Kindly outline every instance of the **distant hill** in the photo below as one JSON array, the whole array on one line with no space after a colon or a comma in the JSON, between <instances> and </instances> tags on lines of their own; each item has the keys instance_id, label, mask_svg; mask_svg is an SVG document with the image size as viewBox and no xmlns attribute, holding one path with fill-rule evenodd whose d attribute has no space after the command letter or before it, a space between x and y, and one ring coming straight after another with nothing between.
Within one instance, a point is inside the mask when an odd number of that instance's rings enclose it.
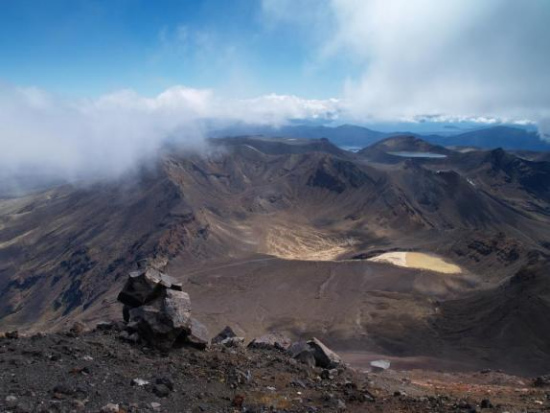
<instances>
[{"instance_id":1,"label":"distant hill","mask_svg":"<svg viewBox=\"0 0 550 413\"><path fill-rule=\"evenodd\" d=\"M209 141L212 143L231 146L232 147L251 147L263 153L271 155L290 154L300 154L312 152L318 152L329 153L338 156L347 157L350 153L341 149L325 138L318 139L308 138L271 138L260 136L240 136L231 138L221 138Z\"/></svg>"},{"instance_id":2,"label":"distant hill","mask_svg":"<svg viewBox=\"0 0 550 413\"><path fill-rule=\"evenodd\" d=\"M302 138L316 139L327 138L335 144L341 147L355 147L362 148L378 141L392 135L393 134L376 131L361 126L351 125L344 125L333 127L314 125L300 125L284 126L279 128L271 126L251 125L239 125L217 131L211 134L212 137L220 137L246 135L262 135L268 137L279 137Z\"/></svg>"},{"instance_id":3,"label":"distant hill","mask_svg":"<svg viewBox=\"0 0 550 413\"><path fill-rule=\"evenodd\" d=\"M550 143L541 140L536 132L526 130L518 127L500 126L491 127L449 136L429 135L407 132L382 132L355 125L344 125L333 127L314 125L297 125L285 126L278 128L270 126L252 125L238 125L215 131L209 134L213 137L220 137L250 135L260 135L271 137L309 138L314 139L327 138L335 144L346 149L357 149L364 148L389 137L403 135L418 137L432 144L443 146L475 147L483 149L494 149L500 147L504 149L513 150L550 151Z\"/></svg>"},{"instance_id":4,"label":"distant hill","mask_svg":"<svg viewBox=\"0 0 550 413\"><path fill-rule=\"evenodd\" d=\"M405 158L397 155L400 153L426 153L448 156L456 152L441 146L433 144L414 136L404 135L390 137L377 142L358 151L357 154L364 158L374 162L388 163L389 164L403 162Z\"/></svg>"},{"instance_id":5,"label":"distant hill","mask_svg":"<svg viewBox=\"0 0 550 413\"><path fill-rule=\"evenodd\" d=\"M360 153L364 153L370 150L375 150L387 152L405 152L409 151L414 152L426 152L447 155L453 152L442 146L428 142L415 136L407 135L400 135L398 136L393 136L380 141L358 152Z\"/></svg>"},{"instance_id":6,"label":"distant hill","mask_svg":"<svg viewBox=\"0 0 550 413\"><path fill-rule=\"evenodd\" d=\"M506 149L521 150L546 151L550 151L550 143L541 140L536 132L529 131L519 128L504 126L498 126L487 128L447 137L433 136L424 137L425 140L432 143L445 146L473 146L485 149L493 149L499 147Z\"/></svg>"}]
</instances>

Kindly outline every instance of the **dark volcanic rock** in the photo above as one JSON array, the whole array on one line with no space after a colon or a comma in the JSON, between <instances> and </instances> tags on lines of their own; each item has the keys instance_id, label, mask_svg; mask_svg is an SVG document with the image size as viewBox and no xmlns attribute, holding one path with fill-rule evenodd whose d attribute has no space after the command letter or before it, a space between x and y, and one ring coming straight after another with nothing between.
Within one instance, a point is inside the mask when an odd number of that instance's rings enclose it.
<instances>
[{"instance_id":1,"label":"dark volcanic rock","mask_svg":"<svg viewBox=\"0 0 550 413\"><path fill-rule=\"evenodd\" d=\"M110 321L101 321L96 324L96 329L100 331L108 331L113 329L114 327L115 329L115 323Z\"/></svg>"},{"instance_id":2,"label":"dark volcanic rock","mask_svg":"<svg viewBox=\"0 0 550 413\"><path fill-rule=\"evenodd\" d=\"M310 367L315 367L316 365L316 360L314 355L313 352L309 351L304 351L293 357L297 360L306 365Z\"/></svg>"},{"instance_id":3,"label":"dark volcanic rock","mask_svg":"<svg viewBox=\"0 0 550 413\"><path fill-rule=\"evenodd\" d=\"M155 384L153 388L153 393L159 397L167 397L169 396L171 391L166 385L162 384Z\"/></svg>"},{"instance_id":4,"label":"dark volcanic rock","mask_svg":"<svg viewBox=\"0 0 550 413\"><path fill-rule=\"evenodd\" d=\"M17 330L13 331L10 331L5 333L5 337L9 339L15 339L19 338L19 334Z\"/></svg>"},{"instance_id":5,"label":"dark volcanic rock","mask_svg":"<svg viewBox=\"0 0 550 413\"><path fill-rule=\"evenodd\" d=\"M212 340L212 344L217 344L229 338L237 337L237 335L230 326L226 326L223 330L218 333Z\"/></svg>"},{"instance_id":6,"label":"dark volcanic rock","mask_svg":"<svg viewBox=\"0 0 550 413\"><path fill-rule=\"evenodd\" d=\"M130 273L129 278L122 290L119 294L117 299L124 304L133 307L141 306L150 302L157 298L164 290L169 289L182 291L182 284L175 279L153 268L148 268Z\"/></svg>"},{"instance_id":7,"label":"dark volcanic rock","mask_svg":"<svg viewBox=\"0 0 550 413\"><path fill-rule=\"evenodd\" d=\"M185 343L199 349L204 349L208 347L210 343L209 337L209 333L207 327L197 320L191 317L190 324L190 329L189 333L185 336Z\"/></svg>"},{"instance_id":8,"label":"dark volcanic rock","mask_svg":"<svg viewBox=\"0 0 550 413\"><path fill-rule=\"evenodd\" d=\"M313 349L313 353L316 361L316 365L326 369L330 369L338 367L343 365L341 358L334 352L324 345L321 341L316 338L312 338L311 340L306 343Z\"/></svg>"},{"instance_id":9,"label":"dark volcanic rock","mask_svg":"<svg viewBox=\"0 0 550 413\"><path fill-rule=\"evenodd\" d=\"M483 409L492 409L493 407L493 405L489 399L483 399L480 404L480 408Z\"/></svg>"},{"instance_id":10,"label":"dark volcanic rock","mask_svg":"<svg viewBox=\"0 0 550 413\"><path fill-rule=\"evenodd\" d=\"M252 348L273 348L281 350L285 350L289 348L291 344L291 342L289 338L277 333L269 333L257 338L253 339L248 346Z\"/></svg>"},{"instance_id":11,"label":"dark volcanic rock","mask_svg":"<svg viewBox=\"0 0 550 413\"><path fill-rule=\"evenodd\" d=\"M550 375L542 375L544 376L540 376L534 379L533 384L536 387L546 387L550 386Z\"/></svg>"},{"instance_id":12,"label":"dark volcanic rock","mask_svg":"<svg viewBox=\"0 0 550 413\"><path fill-rule=\"evenodd\" d=\"M313 348L305 341L294 342L289 348L288 351L293 358L310 367L316 367L316 361Z\"/></svg>"},{"instance_id":13,"label":"dark volcanic rock","mask_svg":"<svg viewBox=\"0 0 550 413\"><path fill-rule=\"evenodd\" d=\"M343 365L341 358L316 338L313 338L309 341L300 341L293 343L288 348L288 354L295 359L311 367L320 367L324 369L333 369Z\"/></svg>"},{"instance_id":14,"label":"dark volcanic rock","mask_svg":"<svg viewBox=\"0 0 550 413\"><path fill-rule=\"evenodd\" d=\"M129 278L118 298L124 304L123 317L127 324L126 329L119 337L125 341L136 342L140 339L152 346L165 350L184 345L188 345L204 350L209 344L209 334L207 328L197 320L191 319L191 302L188 294L182 290L181 284L174 279L153 268L146 269L142 268L138 271L130 274Z\"/></svg>"},{"instance_id":15,"label":"dark volcanic rock","mask_svg":"<svg viewBox=\"0 0 550 413\"><path fill-rule=\"evenodd\" d=\"M16 396L10 395L6 397L5 402L6 407L11 409L16 407L18 403L18 400Z\"/></svg>"},{"instance_id":16,"label":"dark volcanic rock","mask_svg":"<svg viewBox=\"0 0 550 413\"><path fill-rule=\"evenodd\" d=\"M72 337L76 337L80 335L86 330L86 326L83 323L79 322L75 322L70 329L68 333L68 334L74 336Z\"/></svg>"},{"instance_id":17,"label":"dark volcanic rock","mask_svg":"<svg viewBox=\"0 0 550 413\"><path fill-rule=\"evenodd\" d=\"M182 291L164 290L158 299L148 304L137 307L130 310L129 319L131 325L135 325L140 337L147 342L156 346L166 348L171 347L178 338L183 334L188 335L191 331L190 302L189 296Z\"/></svg>"},{"instance_id":18,"label":"dark volcanic rock","mask_svg":"<svg viewBox=\"0 0 550 413\"><path fill-rule=\"evenodd\" d=\"M189 347L183 351L162 352L118 340L118 331L114 329L102 331L94 329L76 337L61 334L43 335L32 338L22 336L19 340L0 340L0 412L70 412L75 411L98 412L102 411L135 412L232 412L236 410L251 412L320 412L335 413L346 409L349 413L376 412L433 412L446 413L472 410L477 403L468 396L465 402L460 402L442 386L440 396L432 396L432 390L405 383L400 375L379 380L376 375L370 377L355 369L318 370L299 365L291 358L291 350L285 352L259 348L234 350L214 345L208 352ZM535 400L543 400L547 390L532 388L528 397L515 391L518 378L509 378L503 383L499 380L502 391L491 395L491 402L500 411L524 411ZM54 362L48 357L33 357L33 363L21 363L32 355L60 349L68 355ZM83 355L90 356L92 368L87 374L83 374ZM456 393L460 387L451 386L451 391ZM473 375L475 381L485 376ZM399 398L393 395L399 389Z\"/></svg>"},{"instance_id":19,"label":"dark volcanic rock","mask_svg":"<svg viewBox=\"0 0 550 413\"><path fill-rule=\"evenodd\" d=\"M291 344L288 349L289 354L293 357L295 357L301 353L304 352L313 352L312 348L310 347L306 341L298 341Z\"/></svg>"}]
</instances>

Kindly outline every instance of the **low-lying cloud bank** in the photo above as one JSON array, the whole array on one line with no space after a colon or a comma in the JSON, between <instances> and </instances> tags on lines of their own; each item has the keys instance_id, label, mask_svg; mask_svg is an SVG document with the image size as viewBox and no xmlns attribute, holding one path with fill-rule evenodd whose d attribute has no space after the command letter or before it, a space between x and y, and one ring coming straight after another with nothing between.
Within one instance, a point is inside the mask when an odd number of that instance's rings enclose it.
<instances>
[{"instance_id":1,"label":"low-lying cloud bank","mask_svg":"<svg viewBox=\"0 0 550 413\"><path fill-rule=\"evenodd\" d=\"M176 143L185 149L200 150L205 148L208 135L213 127L222 128L236 123L243 124L282 126L295 119L316 120L323 122L362 122L384 118L365 112L361 114L353 100L326 99L322 100L304 99L294 96L273 94L247 99L233 99L220 97L211 90L175 86L153 97L146 97L128 89L93 99L63 98L35 88L22 88L3 85L0 89L0 186L17 187L21 178L41 176L73 181L95 177L117 177L155 158L166 142ZM395 120L414 122L455 122L466 121L489 125L500 122L524 124L524 120L483 117L472 118L441 115L412 115L391 118Z\"/></svg>"},{"instance_id":2,"label":"low-lying cloud bank","mask_svg":"<svg viewBox=\"0 0 550 413\"><path fill-rule=\"evenodd\" d=\"M321 66L328 60L345 55L361 74L348 80L333 79L343 83L341 98L318 100L275 94L246 99L224 98L209 90L175 86L154 97L145 97L131 91L122 91L93 99L62 98L37 89L0 85L0 179L30 171L46 172L73 179L94 175L118 176L156 155L167 139L191 148L201 148L204 144L210 119L221 125L236 122L264 125L281 125L292 119L321 119L355 123L388 121L431 122L450 122L465 121L486 124L502 122L523 124L536 123L542 136L550 136L550 3L546 0L391 0L262 0L262 12L268 27L300 26L296 37L312 35L311 60Z\"/></svg>"},{"instance_id":3,"label":"low-lying cloud bank","mask_svg":"<svg viewBox=\"0 0 550 413\"><path fill-rule=\"evenodd\" d=\"M387 1L371 0L360 2L349 0L340 0L332 2L340 29L327 47L339 49L345 48L367 64L361 77L349 83L346 95L352 101L354 110L373 108L377 115L391 118L403 116L412 117L419 114L440 114L471 117L476 116L542 120L550 116L550 52L550 31L548 24L550 5L547 1L477 0L393 0L389 6Z\"/></svg>"},{"instance_id":4,"label":"low-lying cloud bank","mask_svg":"<svg viewBox=\"0 0 550 413\"><path fill-rule=\"evenodd\" d=\"M353 119L394 120L414 120L429 116L432 121L440 119L498 119L508 122L535 121L543 135L550 133L550 24L550 2L543 0L520 1L514 0L321 0L262 0L264 17L271 24L307 27L318 32L311 35L317 44L312 57L321 64L336 57L345 56L360 68L360 75L347 80L342 97L347 102L348 116ZM305 6L309 9L308 15L323 20L321 24L302 18Z\"/></svg>"},{"instance_id":5,"label":"low-lying cloud bank","mask_svg":"<svg viewBox=\"0 0 550 413\"><path fill-rule=\"evenodd\" d=\"M339 109L339 100L306 100L294 96L268 95L252 99L227 99L216 96L213 91L190 88L179 86L171 88L154 97L144 97L132 91L122 91L92 99L68 99L52 95L34 88L20 88L5 86L0 89L0 174L4 177L34 170L45 171L71 180L95 175L117 176L139 165L142 161L155 156L166 141L176 142L187 148L199 149L203 147L207 135L206 120L215 119L218 123L239 121L248 123L278 125L294 118L312 119L317 118L331 118Z\"/></svg>"}]
</instances>

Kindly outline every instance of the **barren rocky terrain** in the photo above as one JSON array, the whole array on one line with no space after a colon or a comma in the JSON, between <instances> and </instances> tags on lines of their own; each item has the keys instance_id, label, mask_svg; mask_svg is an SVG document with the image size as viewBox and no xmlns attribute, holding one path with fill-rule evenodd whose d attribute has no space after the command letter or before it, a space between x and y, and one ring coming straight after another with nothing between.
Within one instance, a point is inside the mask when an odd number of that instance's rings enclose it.
<instances>
[{"instance_id":1,"label":"barren rocky terrain","mask_svg":"<svg viewBox=\"0 0 550 413\"><path fill-rule=\"evenodd\" d=\"M245 137L213 140L207 153L183 153L169 146L159 161L118 180L57 186L16 198L5 196L0 203L0 330L30 334L52 332L51 336L4 342L3 364L27 346L50 346L56 340L70 340L65 346L82 345L84 354L91 351L95 339L114 352L145 352L142 347L119 343L116 333L95 332L85 338L54 335L79 321L90 327L103 320L119 320L121 308L116 298L129 272L144 257L180 281L192 298L194 315L214 333L230 324L248 340L274 330L295 339L319 338L359 370L369 367L370 360L391 359L393 368L377 382L395 381L372 407L415 412L417 400L392 396L401 374L422 383L420 394L435 395L438 385L448 399L439 407L428 402L426 409L445 412L460 400L459 390L476 396L469 403L477 406L500 379L504 385L502 405L518 406L531 378L550 371L550 336L546 328L550 306L550 285L547 276L550 253L550 163L529 159L499 149L462 152L431 145L412 137L389 138L355 154L341 150L324 139L312 140ZM196 353L189 351L167 356L155 355L131 375L145 375L157 363L182 363ZM442 154L446 158L405 158L389 152L413 151ZM133 397L107 396L89 405L100 409L105 402L132 403ZM217 350L196 356L207 367ZM26 377L31 366L22 361L15 373ZM363 411L365 405L343 399L350 410ZM215 406L230 409L231 391ZM444 370L471 389L455 383L437 370ZM323 409L320 390L311 406ZM399 257L401 266L375 257ZM247 356L259 361L265 354L252 352ZM129 365L130 353L116 363ZM478 375L481 369L504 372ZM537 392L532 400L546 400ZM147 397L137 403L152 402Z\"/></svg>"},{"instance_id":2,"label":"barren rocky terrain","mask_svg":"<svg viewBox=\"0 0 550 413\"><path fill-rule=\"evenodd\" d=\"M77 335L62 333L15 339L0 339L0 410L7 412L231 412L239 411L258 412L276 411L283 412L501 412L547 411L549 407L548 388L534 386L532 380L489 371L450 375L445 373L418 371L399 372L391 370L375 373L349 368L342 368L329 371L299 363L281 350L215 346L207 351L184 349L163 353L143 345L129 343L118 338L120 332L114 327L107 331L97 330Z\"/></svg>"}]
</instances>

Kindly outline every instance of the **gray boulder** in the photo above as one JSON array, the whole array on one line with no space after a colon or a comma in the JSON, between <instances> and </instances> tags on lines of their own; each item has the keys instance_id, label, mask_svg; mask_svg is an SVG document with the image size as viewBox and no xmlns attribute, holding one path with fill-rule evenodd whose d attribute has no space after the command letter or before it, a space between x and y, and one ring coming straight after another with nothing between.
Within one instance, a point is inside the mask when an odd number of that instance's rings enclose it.
<instances>
[{"instance_id":1,"label":"gray boulder","mask_svg":"<svg viewBox=\"0 0 550 413\"><path fill-rule=\"evenodd\" d=\"M212 344L217 344L229 338L237 337L237 335L230 326L226 326L223 330L218 333L212 340Z\"/></svg>"},{"instance_id":2,"label":"gray boulder","mask_svg":"<svg viewBox=\"0 0 550 413\"><path fill-rule=\"evenodd\" d=\"M183 291L182 284L174 278L167 275L154 268L147 268L130 273L128 280L122 290L119 294L117 299L130 308L137 307L148 303L154 300L165 290L170 290Z\"/></svg>"},{"instance_id":3,"label":"gray boulder","mask_svg":"<svg viewBox=\"0 0 550 413\"><path fill-rule=\"evenodd\" d=\"M311 367L320 367L324 369L333 369L344 365L340 357L335 352L331 350L319 340L317 338L313 338L308 341L300 341L292 343L288 348L288 353L295 359Z\"/></svg>"},{"instance_id":4,"label":"gray boulder","mask_svg":"<svg viewBox=\"0 0 550 413\"><path fill-rule=\"evenodd\" d=\"M192 319L190 315L191 305L188 294L182 291L170 290L163 290L160 296L155 300L146 305L133 308L129 311L129 326L136 329L142 339L150 343L163 348L171 347L182 334L186 335L191 332Z\"/></svg>"},{"instance_id":5,"label":"gray boulder","mask_svg":"<svg viewBox=\"0 0 550 413\"><path fill-rule=\"evenodd\" d=\"M300 362L310 367L316 367L316 361L313 348L305 341L299 341L292 344L288 349L289 354L295 359Z\"/></svg>"},{"instance_id":6,"label":"gray boulder","mask_svg":"<svg viewBox=\"0 0 550 413\"><path fill-rule=\"evenodd\" d=\"M309 351L303 351L295 356L294 358L301 363L306 365L311 368L316 367L316 360L314 355L313 352Z\"/></svg>"},{"instance_id":7,"label":"gray boulder","mask_svg":"<svg viewBox=\"0 0 550 413\"><path fill-rule=\"evenodd\" d=\"M550 385L550 375L542 375L544 376L540 376L534 379L533 384L536 387L549 387Z\"/></svg>"},{"instance_id":8,"label":"gray boulder","mask_svg":"<svg viewBox=\"0 0 550 413\"><path fill-rule=\"evenodd\" d=\"M244 345L245 339L244 337L240 337L236 336L238 337L229 337L218 343L218 344L222 345L226 347L243 347Z\"/></svg>"},{"instance_id":9,"label":"gray boulder","mask_svg":"<svg viewBox=\"0 0 550 413\"><path fill-rule=\"evenodd\" d=\"M175 328L189 325L191 313L191 303L189 295L185 292L172 290L165 290L161 300L157 301L161 303L161 308L164 313L172 322Z\"/></svg>"},{"instance_id":10,"label":"gray boulder","mask_svg":"<svg viewBox=\"0 0 550 413\"><path fill-rule=\"evenodd\" d=\"M390 368L391 362L387 360L375 360L370 362L370 365L373 372L381 372Z\"/></svg>"},{"instance_id":11,"label":"gray boulder","mask_svg":"<svg viewBox=\"0 0 550 413\"><path fill-rule=\"evenodd\" d=\"M123 303L123 317L125 321L125 331L128 337L136 337L152 346L165 350L186 345L204 349L209 345L209 333L205 326L191 317L191 302L188 294L182 290L182 284L175 279L154 268L146 268L146 261L140 263L139 270L131 273L125 285L119 295L118 300Z\"/></svg>"},{"instance_id":12,"label":"gray boulder","mask_svg":"<svg viewBox=\"0 0 550 413\"><path fill-rule=\"evenodd\" d=\"M190 318L190 330L185 336L184 343L196 348L201 349L206 349L210 345L209 334L207 327L196 319Z\"/></svg>"},{"instance_id":13,"label":"gray boulder","mask_svg":"<svg viewBox=\"0 0 550 413\"><path fill-rule=\"evenodd\" d=\"M291 340L287 337L278 333L268 333L251 341L248 346L250 348L276 349L281 350L287 350L291 344Z\"/></svg>"},{"instance_id":14,"label":"gray boulder","mask_svg":"<svg viewBox=\"0 0 550 413\"><path fill-rule=\"evenodd\" d=\"M316 366L326 369L331 369L344 365L340 357L340 356L323 344L323 343L315 337L311 340L307 342L308 346L312 349L314 357L316 361Z\"/></svg>"},{"instance_id":15,"label":"gray boulder","mask_svg":"<svg viewBox=\"0 0 550 413\"><path fill-rule=\"evenodd\" d=\"M307 352L313 352L312 348L310 347L306 341L298 341L291 344L288 349L288 353L293 357L295 357L299 354L306 351Z\"/></svg>"}]
</instances>

